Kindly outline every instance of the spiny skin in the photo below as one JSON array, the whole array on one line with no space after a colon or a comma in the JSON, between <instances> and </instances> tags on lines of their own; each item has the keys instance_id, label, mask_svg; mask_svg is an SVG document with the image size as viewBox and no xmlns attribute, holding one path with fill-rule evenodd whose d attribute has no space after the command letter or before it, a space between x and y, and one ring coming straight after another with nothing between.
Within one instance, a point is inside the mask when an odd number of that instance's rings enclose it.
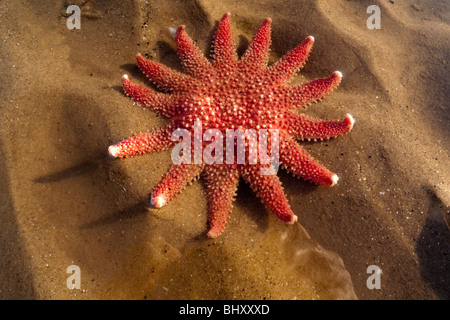
<instances>
[{"instance_id":1,"label":"spiny skin","mask_svg":"<svg viewBox=\"0 0 450 320\"><path fill-rule=\"evenodd\" d=\"M320 100L339 85L343 74L337 71L327 78L319 79L303 84L287 85L288 80L303 66L313 46L314 38L310 36L271 66L267 66L269 47L271 42L270 33L271 18L267 18L254 36L244 55L239 60L233 46L230 18L231 14L227 12L218 24L212 48L212 61L207 59L188 36L183 25L178 28L175 35L178 54L187 73L180 73L156 62L147 60L139 54L135 57L140 68L162 92L156 92L133 83L125 74L122 79L124 92L135 101L170 118L171 122L167 127L147 133L135 135L109 147L109 153L114 157L129 157L169 149L179 141L171 141L171 133L178 128L188 129L193 137L194 120L202 120L203 131L214 128L219 129L225 138L225 129L279 129L279 154L281 165L294 175L321 185L334 186L339 178L312 158L294 139L307 140L328 139L342 135L350 131L355 121L348 113L343 121L325 121L296 113L296 109ZM209 237L217 237L224 229L233 203L240 176L248 183L267 208L283 221L294 224L298 217L291 211L278 176L261 174L262 163L250 164L247 157L245 164L174 164L151 193L151 202L156 208L166 204L191 181L203 173L206 183L206 191L209 204Z\"/></svg>"}]
</instances>

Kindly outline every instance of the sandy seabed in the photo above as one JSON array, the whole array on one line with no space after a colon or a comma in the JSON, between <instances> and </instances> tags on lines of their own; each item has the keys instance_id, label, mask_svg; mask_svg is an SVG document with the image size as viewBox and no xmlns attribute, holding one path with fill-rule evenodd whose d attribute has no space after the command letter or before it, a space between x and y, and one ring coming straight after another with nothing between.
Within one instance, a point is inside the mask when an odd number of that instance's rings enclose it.
<instances>
[{"instance_id":1,"label":"sandy seabed","mask_svg":"<svg viewBox=\"0 0 450 320\"><path fill-rule=\"evenodd\" d=\"M398 1L295 0L271 1L159 1L21 1L5 0L0 2L0 176L0 299L450 299L450 240L449 221L450 187L450 90L449 86L450 36L450 3L436 0ZM125 72L138 83L146 83L134 61L137 52L177 70L182 70L168 28L185 24L189 34L206 53L209 48L215 25L225 12L231 12L237 50L241 54L265 17L273 18L270 61L274 62L309 35L315 36L315 46L307 63L293 83L324 77L339 69L345 76L339 88L321 102L303 112L322 119L341 119L349 112L357 121L351 133L340 138L322 142L301 144L316 158L341 178L334 188L318 187L282 172L278 173L299 223L288 226L269 214L247 185L241 182L228 227L218 239L207 239L207 205L202 181L196 181L162 209L147 209L148 194L171 164L169 151L123 160L108 159L106 147L132 134L162 126L168 121L155 113L135 106L122 92L120 78ZM66 26L68 4L79 4L83 13L80 30L69 30ZM381 29L369 29L366 24L369 5L379 5L381 12ZM367 268L373 264L382 270L379 290L367 288ZM68 266L77 265L81 273L81 289L67 288Z\"/></svg>"}]
</instances>

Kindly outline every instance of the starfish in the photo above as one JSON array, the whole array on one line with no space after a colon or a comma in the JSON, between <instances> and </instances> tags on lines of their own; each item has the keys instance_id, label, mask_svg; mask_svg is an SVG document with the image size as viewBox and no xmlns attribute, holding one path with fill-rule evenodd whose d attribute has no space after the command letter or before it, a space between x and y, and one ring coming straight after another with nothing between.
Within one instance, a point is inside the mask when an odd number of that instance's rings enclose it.
<instances>
[{"instance_id":1,"label":"starfish","mask_svg":"<svg viewBox=\"0 0 450 320\"><path fill-rule=\"evenodd\" d=\"M125 75L121 78L125 93L139 104L171 119L167 126L145 133L137 134L109 147L109 154L114 157L125 158L170 149L179 142L172 138L172 134L182 129L194 134L195 121L202 121L202 134L209 129L217 129L225 135L227 129L275 129L279 135L268 139L278 143L279 160L283 168L294 175L319 185L332 186L337 183L339 177L323 166L298 144L295 140L321 140L335 138L350 131L354 123L352 116L347 114L343 120L328 121L314 118L298 113L296 109L319 101L338 86L343 76L338 70L327 77L300 84L288 85L288 81L305 63L313 46L314 38L310 36L276 62L268 66L268 56L271 39L271 18L265 19L253 38L242 57L238 57L233 45L230 13L226 13L218 23L213 40L211 59L207 59L187 34L184 25L176 29L175 38L177 50L185 72L178 72L159 63L145 59L140 53L136 57L139 67L156 86L160 93L134 83ZM269 211L283 221L291 224L297 222L297 217L291 209L278 176L274 174L263 174L260 169L270 167L274 164L250 163L247 151L244 163L173 163L151 194L150 201L152 206L159 208L166 204L187 185L202 174L205 180L208 203L209 230L207 235L214 238L221 234L226 225L241 177L247 182ZM245 146L255 147L246 140Z\"/></svg>"}]
</instances>

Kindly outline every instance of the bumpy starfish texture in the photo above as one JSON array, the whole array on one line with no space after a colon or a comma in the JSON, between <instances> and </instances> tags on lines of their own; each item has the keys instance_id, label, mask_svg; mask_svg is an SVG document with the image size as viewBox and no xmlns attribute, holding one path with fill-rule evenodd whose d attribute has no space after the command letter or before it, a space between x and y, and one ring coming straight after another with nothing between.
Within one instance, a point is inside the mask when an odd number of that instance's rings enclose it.
<instances>
[{"instance_id":1,"label":"bumpy starfish texture","mask_svg":"<svg viewBox=\"0 0 450 320\"><path fill-rule=\"evenodd\" d=\"M267 18L256 33L243 56L239 59L233 46L230 18L231 14L227 12L219 22L214 37L211 60L207 59L185 32L185 26L180 26L175 33L177 51L186 73L180 73L156 62L147 60L140 53L136 57L140 68L161 92L156 92L131 82L127 74L122 77L124 92L137 103L172 119L166 127L143 134L137 134L109 147L110 156L124 158L169 149L179 142L171 139L172 133L178 129L185 129L194 134L194 121L201 120L203 132L208 129L219 129L225 137L226 129L279 129L279 160L283 167L294 175L320 185L334 186L339 178L312 158L295 140L311 140L336 138L350 131L355 121L348 113L343 121L327 121L313 118L296 112L298 108L319 101L338 86L343 76L338 70L328 77L301 84L287 85L288 80L305 64L315 40L311 35L275 63L267 67L270 42L271 19ZM297 217L290 208L278 176L261 174L261 169L267 165L261 163L251 164L246 156L245 163L207 164L173 164L151 194L151 204L156 207L164 206L189 183L203 173L205 179L209 210L209 237L216 237L224 230L241 176L246 181L269 210L284 222L293 223L297 221Z\"/></svg>"}]
</instances>

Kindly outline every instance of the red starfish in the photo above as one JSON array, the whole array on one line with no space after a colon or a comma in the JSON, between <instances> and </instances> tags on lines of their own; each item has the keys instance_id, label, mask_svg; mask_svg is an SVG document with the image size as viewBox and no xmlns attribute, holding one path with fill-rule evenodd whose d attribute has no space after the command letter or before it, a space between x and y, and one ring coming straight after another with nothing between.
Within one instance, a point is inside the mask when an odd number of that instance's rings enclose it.
<instances>
[{"instance_id":1,"label":"red starfish","mask_svg":"<svg viewBox=\"0 0 450 320\"><path fill-rule=\"evenodd\" d=\"M178 72L156 62L150 61L138 54L137 61L140 68L162 92L156 92L132 83L125 74L122 79L125 93L138 103L172 119L166 127L148 133L135 135L109 147L109 153L114 157L129 157L168 149L178 143L171 140L172 133L179 128L193 133L195 119L202 121L203 131L213 128L219 129L225 136L226 129L277 129L279 133L279 159L283 166L294 175L321 185L332 186L337 183L338 177L321 165L293 140L328 139L342 135L350 131L355 121L348 113L343 121L327 121L313 118L294 112L297 108L319 101L339 85L343 74L337 71L327 78L319 79L307 83L288 86L287 82L304 64L312 48L314 40L311 36L272 65L267 66L270 38L271 19L267 18L256 33L244 55L239 60L233 46L230 19L231 14L227 12L218 24L214 39L211 61L206 58L185 32L185 26L180 26L176 31L175 40L186 74ZM173 164L151 194L151 202L156 208L166 204L191 181L203 172L206 183L206 188L209 205L209 237L216 237L224 230L232 205L240 177L247 181L268 209L285 222L293 223L298 220L290 208L277 174L263 175L260 169L271 165L250 164L247 156L244 164L205 164Z\"/></svg>"}]
</instances>

